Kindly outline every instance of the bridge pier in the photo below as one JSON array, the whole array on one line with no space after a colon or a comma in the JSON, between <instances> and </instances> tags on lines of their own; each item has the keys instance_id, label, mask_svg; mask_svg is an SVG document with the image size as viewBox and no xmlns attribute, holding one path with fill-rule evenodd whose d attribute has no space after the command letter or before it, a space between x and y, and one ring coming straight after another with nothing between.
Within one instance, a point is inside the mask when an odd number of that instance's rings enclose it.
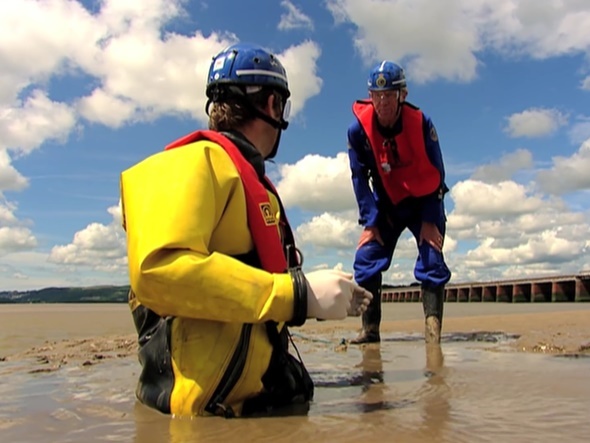
<instances>
[{"instance_id":1,"label":"bridge pier","mask_svg":"<svg viewBox=\"0 0 590 443\"><path fill-rule=\"evenodd\" d=\"M469 301L472 302L481 302L482 300L482 287L480 286L471 286L469 292Z\"/></svg>"},{"instance_id":2,"label":"bridge pier","mask_svg":"<svg viewBox=\"0 0 590 443\"><path fill-rule=\"evenodd\" d=\"M497 285L497 289L496 300L498 302L512 302L513 285Z\"/></svg>"},{"instance_id":3,"label":"bridge pier","mask_svg":"<svg viewBox=\"0 0 590 443\"><path fill-rule=\"evenodd\" d=\"M575 282L571 281L554 281L552 285L552 302L565 302L574 301L575 297Z\"/></svg>"},{"instance_id":4,"label":"bridge pier","mask_svg":"<svg viewBox=\"0 0 590 443\"><path fill-rule=\"evenodd\" d=\"M496 300L496 294L497 290L496 286L484 286L483 289L483 296L482 300L485 302L495 302Z\"/></svg>"},{"instance_id":5,"label":"bridge pier","mask_svg":"<svg viewBox=\"0 0 590 443\"><path fill-rule=\"evenodd\" d=\"M575 296L575 302L590 302L590 279L576 279Z\"/></svg>"},{"instance_id":6,"label":"bridge pier","mask_svg":"<svg viewBox=\"0 0 590 443\"><path fill-rule=\"evenodd\" d=\"M458 296L458 292L457 288L447 288L446 291L446 301L449 302L457 302Z\"/></svg>"},{"instance_id":7,"label":"bridge pier","mask_svg":"<svg viewBox=\"0 0 590 443\"><path fill-rule=\"evenodd\" d=\"M525 283L523 284L515 284L513 288L513 295L512 300L514 303L521 302L531 302L531 283Z\"/></svg>"},{"instance_id":8,"label":"bridge pier","mask_svg":"<svg viewBox=\"0 0 590 443\"><path fill-rule=\"evenodd\" d=\"M458 302L469 302L469 288L458 288L457 299Z\"/></svg>"},{"instance_id":9,"label":"bridge pier","mask_svg":"<svg viewBox=\"0 0 590 443\"><path fill-rule=\"evenodd\" d=\"M551 302L552 286L552 282L544 282L542 283L532 283L532 289L531 302Z\"/></svg>"}]
</instances>

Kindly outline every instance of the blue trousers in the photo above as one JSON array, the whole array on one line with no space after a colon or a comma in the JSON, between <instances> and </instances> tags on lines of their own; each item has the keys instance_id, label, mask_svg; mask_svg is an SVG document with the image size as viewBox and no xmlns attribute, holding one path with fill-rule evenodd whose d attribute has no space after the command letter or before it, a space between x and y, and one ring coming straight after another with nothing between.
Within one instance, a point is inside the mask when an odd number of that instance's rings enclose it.
<instances>
[{"instance_id":1,"label":"blue trousers","mask_svg":"<svg viewBox=\"0 0 590 443\"><path fill-rule=\"evenodd\" d=\"M379 223L379 230L384 243L383 247L376 241L372 241L361 246L356 252L353 266L355 280L361 285L389 269L398 240L403 231L407 228L412 232L418 247L418 255L414 269L414 277L424 286L436 287L444 285L450 280L451 274L444 260L443 254L435 250L431 245L424 241L422 245L418 245L422 221L418 215L411 212L392 214L388 220L384 220ZM445 235L446 223L444 219L436 223L441 235Z\"/></svg>"}]
</instances>

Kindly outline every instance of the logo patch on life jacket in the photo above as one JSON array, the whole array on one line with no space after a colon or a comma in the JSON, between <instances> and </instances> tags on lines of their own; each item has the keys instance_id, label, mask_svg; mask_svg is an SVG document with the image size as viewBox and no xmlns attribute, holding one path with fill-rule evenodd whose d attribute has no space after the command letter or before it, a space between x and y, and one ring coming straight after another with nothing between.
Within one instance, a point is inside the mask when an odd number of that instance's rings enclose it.
<instances>
[{"instance_id":1,"label":"logo patch on life jacket","mask_svg":"<svg viewBox=\"0 0 590 443\"><path fill-rule=\"evenodd\" d=\"M260 203L260 209L266 225L269 226L276 225L277 221L275 215L272 210L270 203Z\"/></svg>"}]
</instances>

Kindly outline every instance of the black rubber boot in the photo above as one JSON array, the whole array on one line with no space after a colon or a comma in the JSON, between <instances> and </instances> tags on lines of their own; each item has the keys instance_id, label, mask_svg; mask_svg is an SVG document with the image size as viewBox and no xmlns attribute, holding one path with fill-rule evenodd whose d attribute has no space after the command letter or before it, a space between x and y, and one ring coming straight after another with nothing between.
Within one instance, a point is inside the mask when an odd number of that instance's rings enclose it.
<instances>
[{"instance_id":1,"label":"black rubber boot","mask_svg":"<svg viewBox=\"0 0 590 443\"><path fill-rule=\"evenodd\" d=\"M433 287L423 286L422 289L422 299L425 321L425 342L428 344L439 344L441 339L441 334L443 315L444 300L445 290L444 286Z\"/></svg>"},{"instance_id":2,"label":"black rubber boot","mask_svg":"<svg viewBox=\"0 0 590 443\"><path fill-rule=\"evenodd\" d=\"M380 274L360 285L367 290L373 295L373 299L362 316L362 329L359 335L354 339L350 341L350 344L354 344L373 343L380 342L380 333L379 331L381 319L381 293L382 279Z\"/></svg>"}]
</instances>

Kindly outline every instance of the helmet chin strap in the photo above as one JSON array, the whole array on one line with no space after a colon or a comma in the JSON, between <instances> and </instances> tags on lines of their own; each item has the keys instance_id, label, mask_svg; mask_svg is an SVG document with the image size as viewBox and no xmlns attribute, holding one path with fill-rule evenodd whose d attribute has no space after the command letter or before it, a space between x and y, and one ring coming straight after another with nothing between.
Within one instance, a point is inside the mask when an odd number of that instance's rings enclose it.
<instances>
[{"instance_id":1,"label":"helmet chin strap","mask_svg":"<svg viewBox=\"0 0 590 443\"><path fill-rule=\"evenodd\" d=\"M279 129L275 143L270 153L265 158L265 160L269 160L272 159L276 156L280 142L281 137L282 133L282 129Z\"/></svg>"},{"instance_id":2,"label":"helmet chin strap","mask_svg":"<svg viewBox=\"0 0 590 443\"><path fill-rule=\"evenodd\" d=\"M265 158L265 160L273 159L277 154L281 136L283 130L287 129L289 123L283 119L282 116L280 120L272 119L269 115L264 113L254 106L246 99L245 101L257 117L264 121L275 129L278 129L277 137L274 145L270 153Z\"/></svg>"},{"instance_id":3,"label":"helmet chin strap","mask_svg":"<svg viewBox=\"0 0 590 443\"><path fill-rule=\"evenodd\" d=\"M258 109L252 106L252 108L257 117L261 119L276 129L283 130L287 129L289 123L282 118L279 120L274 119L269 116Z\"/></svg>"}]
</instances>

